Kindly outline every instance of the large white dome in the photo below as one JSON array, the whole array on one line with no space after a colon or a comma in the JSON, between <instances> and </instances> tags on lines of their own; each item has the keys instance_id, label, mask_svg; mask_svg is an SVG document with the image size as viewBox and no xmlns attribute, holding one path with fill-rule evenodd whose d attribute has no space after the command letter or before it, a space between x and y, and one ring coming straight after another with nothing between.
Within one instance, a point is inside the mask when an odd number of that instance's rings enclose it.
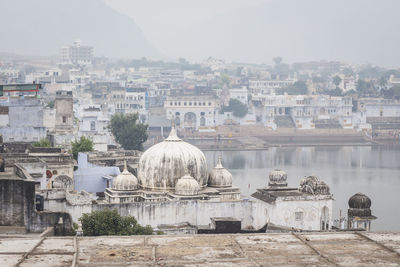
<instances>
[{"instance_id":1,"label":"large white dome","mask_svg":"<svg viewBox=\"0 0 400 267\"><path fill-rule=\"evenodd\" d=\"M174 190L177 181L187 173L195 179L201 187L207 186L207 168L206 159L202 151L177 137L175 129L172 127L170 134L164 141L154 145L144 152L139 160L138 173L138 177L140 186L145 189L162 191L167 190Z\"/></svg>"}]
</instances>

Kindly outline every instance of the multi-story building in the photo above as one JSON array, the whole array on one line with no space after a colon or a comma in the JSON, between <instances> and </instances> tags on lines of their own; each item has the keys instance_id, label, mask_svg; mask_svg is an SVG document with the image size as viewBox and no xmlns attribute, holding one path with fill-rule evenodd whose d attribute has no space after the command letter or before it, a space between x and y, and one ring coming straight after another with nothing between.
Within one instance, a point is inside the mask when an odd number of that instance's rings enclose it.
<instances>
[{"instance_id":1,"label":"multi-story building","mask_svg":"<svg viewBox=\"0 0 400 267\"><path fill-rule=\"evenodd\" d=\"M284 88L295 83L297 81L294 79L290 79L286 80L250 80L249 83L249 90L254 94L274 94L276 90L277 89Z\"/></svg>"},{"instance_id":2,"label":"multi-story building","mask_svg":"<svg viewBox=\"0 0 400 267\"><path fill-rule=\"evenodd\" d=\"M0 97L0 134L2 134L4 142L35 142L46 136L46 128L44 127L43 116L43 107L41 101L37 97L41 84L15 84L13 85L0 85L0 91L3 96Z\"/></svg>"},{"instance_id":3,"label":"multi-story building","mask_svg":"<svg viewBox=\"0 0 400 267\"><path fill-rule=\"evenodd\" d=\"M70 64L87 65L92 63L93 57L93 47L91 46L83 46L79 40L78 40L73 43L73 44L69 46L65 46L61 47L60 52L60 56L61 64Z\"/></svg>"},{"instance_id":4,"label":"multi-story building","mask_svg":"<svg viewBox=\"0 0 400 267\"><path fill-rule=\"evenodd\" d=\"M79 130L78 135L83 136L90 137L94 144L94 150L101 151L107 151L107 145L112 143L112 138L110 132L107 128L110 120L107 112L103 112L102 106L98 105L83 105L79 111Z\"/></svg>"},{"instance_id":5,"label":"multi-story building","mask_svg":"<svg viewBox=\"0 0 400 267\"><path fill-rule=\"evenodd\" d=\"M240 88L235 88L229 89L229 93L230 99L234 99L238 100L244 104L247 105L248 103L248 92L247 87L244 86Z\"/></svg>"},{"instance_id":6,"label":"multi-story building","mask_svg":"<svg viewBox=\"0 0 400 267\"><path fill-rule=\"evenodd\" d=\"M147 109L148 105L147 100L147 92L146 88L123 88L117 89L112 91L110 95L109 102L114 108L115 112L126 113L138 113L140 121L145 122L148 120L148 113Z\"/></svg>"},{"instance_id":7,"label":"multi-story building","mask_svg":"<svg viewBox=\"0 0 400 267\"><path fill-rule=\"evenodd\" d=\"M187 96L168 96L164 104L164 108L166 111L166 115L167 119L174 119L177 127L181 129L188 129L204 131L214 131L214 127L216 126L216 121L217 111L219 107L218 101L215 97L208 95L203 95L199 96L193 95Z\"/></svg>"},{"instance_id":8,"label":"multi-story building","mask_svg":"<svg viewBox=\"0 0 400 267\"><path fill-rule=\"evenodd\" d=\"M287 128L309 129L320 128L352 128L352 101L351 97L335 97L323 95L312 96L304 95L288 95L253 95L252 100L254 104L257 117L257 121L262 122L266 125L274 129L278 127Z\"/></svg>"}]
</instances>

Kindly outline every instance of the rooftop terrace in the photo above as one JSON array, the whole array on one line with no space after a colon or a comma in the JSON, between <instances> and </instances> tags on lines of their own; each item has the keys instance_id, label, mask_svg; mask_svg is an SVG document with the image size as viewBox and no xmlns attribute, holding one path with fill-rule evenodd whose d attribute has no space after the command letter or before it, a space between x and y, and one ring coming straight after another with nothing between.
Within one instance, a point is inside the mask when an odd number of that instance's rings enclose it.
<instances>
[{"instance_id":1,"label":"rooftop terrace","mask_svg":"<svg viewBox=\"0 0 400 267\"><path fill-rule=\"evenodd\" d=\"M321 233L312 232L308 233L277 233L255 234L221 235L160 236L92 237L52 237L30 236L0 236L0 266L70 266L197 266L201 265L214 266L230 266L234 265L247 266L279 266L283 265L306 266L312 265L325 266L374 266L378 264L396 266L400 265L400 233L379 233L337 232Z\"/></svg>"}]
</instances>

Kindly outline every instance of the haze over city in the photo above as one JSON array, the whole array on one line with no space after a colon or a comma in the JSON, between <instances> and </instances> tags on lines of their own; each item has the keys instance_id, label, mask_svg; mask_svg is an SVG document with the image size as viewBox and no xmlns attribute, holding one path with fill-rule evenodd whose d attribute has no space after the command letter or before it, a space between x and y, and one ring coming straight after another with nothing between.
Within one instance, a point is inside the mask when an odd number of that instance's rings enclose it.
<instances>
[{"instance_id":1,"label":"haze over city","mask_svg":"<svg viewBox=\"0 0 400 267\"><path fill-rule=\"evenodd\" d=\"M155 59L166 59L175 60L181 57L196 61L200 61L210 56L237 62L261 63L272 64L272 57L281 56L287 62L322 60L338 60L350 63L367 63L389 67L397 67L400 57L398 49L400 42L398 31L400 19L397 15L400 5L396 0L375 1L371 0L356 0L352 1L338 0L261 0L249 1L241 0L195 1L175 0L167 1L157 0L141 1L115 0L111 1L93 0L78 1L52 0L31 1L25 0L4 0L0 5L4 13L1 20L0 34L15 38L5 38L0 45L0 51L24 54L56 55L58 48L68 39L80 39L90 45L96 45L96 55L124 58L145 56ZM12 25L6 24L14 18L19 18ZM58 37L53 39L48 36Z\"/></svg>"},{"instance_id":2,"label":"haze over city","mask_svg":"<svg viewBox=\"0 0 400 267\"><path fill-rule=\"evenodd\" d=\"M393 0L126 0L0 0L0 266L368 266L400 266L400 69L399 0Z\"/></svg>"}]
</instances>

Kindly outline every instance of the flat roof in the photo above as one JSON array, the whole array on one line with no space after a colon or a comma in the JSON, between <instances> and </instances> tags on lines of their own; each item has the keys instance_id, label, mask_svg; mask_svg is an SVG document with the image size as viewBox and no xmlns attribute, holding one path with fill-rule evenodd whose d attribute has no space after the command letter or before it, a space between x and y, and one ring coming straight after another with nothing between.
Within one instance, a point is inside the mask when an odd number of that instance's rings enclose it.
<instances>
[{"instance_id":1,"label":"flat roof","mask_svg":"<svg viewBox=\"0 0 400 267\"><path fill-rule=\"evenodd\" d=\"M0 266L12 266L19 262L21 266L152 266L158 265L167 266L197 266L201 265L212 266L257 266L261 265L274 266L290 265L297 266L329 266L340 265L355 266L400 265L400 233L332 232L304 232L300 233L231 234L211 235L192 235L172 236L165 235L143 236L129 236L69 237L11 236L0 236Z\"/></svg>"}]
</instances>

